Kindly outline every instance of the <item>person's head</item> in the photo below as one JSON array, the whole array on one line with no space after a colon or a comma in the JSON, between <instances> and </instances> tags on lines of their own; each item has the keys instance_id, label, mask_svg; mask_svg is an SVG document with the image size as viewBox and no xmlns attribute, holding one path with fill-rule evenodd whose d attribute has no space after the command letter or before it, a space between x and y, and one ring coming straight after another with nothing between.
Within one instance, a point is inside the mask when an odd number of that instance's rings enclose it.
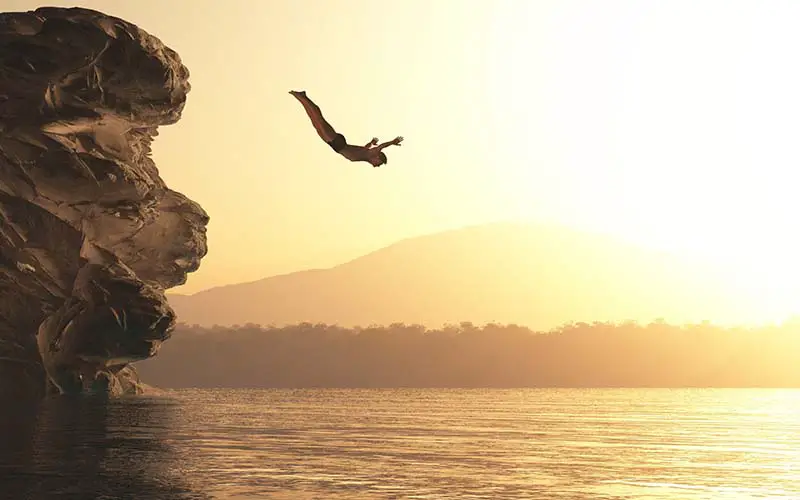
<instances>
[{"instance_id":1,"label":"person's head","mask_svg":"<svg viewBox=\"0 0 800 500\"><path fill-rule=\"evenodd\" d=\"M381 151L373 151L369 158L369 162L375 167L378 167L389 162L385 154Z\"/></svg>"}]
</instances>

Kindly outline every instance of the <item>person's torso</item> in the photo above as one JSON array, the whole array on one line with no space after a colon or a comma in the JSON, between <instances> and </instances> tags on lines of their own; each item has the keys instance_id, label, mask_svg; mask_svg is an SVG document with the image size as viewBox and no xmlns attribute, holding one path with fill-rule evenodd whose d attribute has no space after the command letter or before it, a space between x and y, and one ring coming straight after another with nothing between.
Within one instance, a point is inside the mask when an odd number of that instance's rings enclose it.
<instances>
[{"instance_id":1,"label":"person's torso","mask_svg":"<svg viewBox=\"0 0 800 500\"><path fill-rule=\"evenodd\" d=\"M359 146L348 145L339 151L340 154L346 158L351 161L368 161L369 154L367 149L363 147Z\"/></svg>"}]
</instances>

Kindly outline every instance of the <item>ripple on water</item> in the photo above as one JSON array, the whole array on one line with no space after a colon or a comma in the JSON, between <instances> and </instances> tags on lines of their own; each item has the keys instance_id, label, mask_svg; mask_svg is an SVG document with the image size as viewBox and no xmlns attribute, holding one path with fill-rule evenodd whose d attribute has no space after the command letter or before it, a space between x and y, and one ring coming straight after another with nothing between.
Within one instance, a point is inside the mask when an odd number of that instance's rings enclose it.
<instances>
[{"instance_id":1,"label":"ripple on water","mask_svg":"<svg viewBox=\"0 0 800 500\"><path fill-rule=\"evenodd\" d=\"M317 498L485 498L697 500L701 499L800 498L800 424L795 417L800 406L800 391L714 390L202 390L168 391L156 398L127 398L101 405L89 399L48 401L37 407L6 413L0 444L0 491L22 492L17 498L36 498L58 494L63 498L224 498L239 499L262 498L294 499Z\"/></svg>"}]
</instances>

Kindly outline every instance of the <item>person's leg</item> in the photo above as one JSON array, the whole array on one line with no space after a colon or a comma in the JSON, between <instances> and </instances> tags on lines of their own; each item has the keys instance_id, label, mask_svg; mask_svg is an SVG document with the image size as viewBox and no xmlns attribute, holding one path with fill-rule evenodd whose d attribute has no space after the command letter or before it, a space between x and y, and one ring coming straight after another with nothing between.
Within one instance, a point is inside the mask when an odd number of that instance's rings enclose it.
<instances>
[{"instance_id":1,"label":"person's leg","mask_svg":"<svg viewBox=\"0 0 800 500\"><path fill-rule=\"evenodd\" d=\"M318 134L326 143L334 140L337 134L333 128L324 118L320 109L311 99L307 97L305 91L290 91L289 93L295 97L302 104L314 127Z\"/></svg>"}]
</instances>

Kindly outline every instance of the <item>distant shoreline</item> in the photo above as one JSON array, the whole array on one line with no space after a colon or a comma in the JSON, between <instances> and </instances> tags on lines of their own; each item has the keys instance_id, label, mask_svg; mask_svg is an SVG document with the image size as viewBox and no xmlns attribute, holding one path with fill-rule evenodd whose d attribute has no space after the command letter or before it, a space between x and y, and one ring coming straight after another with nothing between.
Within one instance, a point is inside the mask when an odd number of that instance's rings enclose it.
<instances>
[{"instance_id":1,"label":"distant shoreline","mask_svg":"<svg viewBox=\"0 0 800 500\"><path fill-rule=\"evenodd\" d=\"M236 328L205 328L180 325L155 357L135 364L143 382L160 388L211 387L268 388L672 388L800 388L800 370L795 353L800 351L800 327L795 323L757 328L725 328L711 324L675 326L660 322L643 325L628 323L571 323L545 333L514 325L474 325L469 322L438 329L402 324L354 329L331 325L303 323L280 328L262 328L252 324Z\"/></svg>"}]
</instances>

